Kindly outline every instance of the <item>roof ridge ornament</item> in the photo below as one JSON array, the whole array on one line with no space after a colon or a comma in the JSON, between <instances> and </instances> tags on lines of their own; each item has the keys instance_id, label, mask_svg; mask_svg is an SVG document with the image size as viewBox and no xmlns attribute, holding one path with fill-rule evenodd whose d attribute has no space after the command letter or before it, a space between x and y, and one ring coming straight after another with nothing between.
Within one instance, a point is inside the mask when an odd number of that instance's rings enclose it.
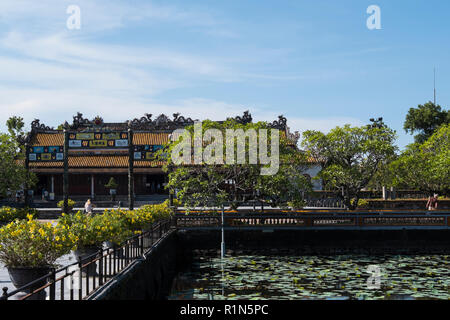
<instances>
[{"instance_id":1,"label":"roof ridge ornament","mask_svg":"<svg viewBox=\"0 0 450 320\"><path fill-rule=\"evenodd\" d=\"M294 133L291 132L289 127L287 125L286 130L287 134L287 138L297 145L300 138L300 134L299 131L294 131Z\"/></svg>"},{"instance_id":2,"label":"roof ridge ornament","mask_svg":"<svg viewBox=\"0 0 450 320\"><path fill-rule=\"evenodd\" d=\"M77 115L73 117L73 121L72 125L69 126L70 129L75 130L84 127L86 128L91 127L99 129L104 126L104 122L103 118L98 115L91 121L92 120L86 119L84 118L82 113L78 112L77 111Z\"/></svg>"},{"instance_id":3,"label":"roof ridge ornament","mask_svg":"<svg viewBox=\"0 0 450 320\"><path fill-rule=\"evenodd\" d=\"M139 129L143 130L147 129L166 130L173 130L185 126L194 124L194 121L190 118L185 118L184 116L180 116L180 113L173 113L173 120L164 114L160 114L156 119L152 119L152 114L147 113L144 117L138 118L133 119L132 121L128 121L128 126L133 129Z\"/></svg>"},{"instance_id":4,"label":"roof ridge ornament","mask_svg":"<svg viewBox=\"0 0 450 320\"><path fill-rule=\"evenodd\" d=\"M97 115L93 120L94 121L92 121L94 125L99 126L101 126L104 122L103 118L101 118L101 117Z\"/></svg>"},{"instance_id":5,"label":"roof ridge ornament","mask_svg":"<svg viewBox=\"0 0 450 320\"><path fill-rule=\"evenodd\" d=\"M70 127L72 128L70 129L76 129L80 127L80 126L84 126L88 125L90 121L88 119L84 119L83 116L83 114L79 112L77 112L77 115L73 117L73 123Z\"/></svg>"},{"instance_id":6,"label":"roof ridge ornament","mask_svg":"<svg viewBox=\"0 0 450 320\"><path fill-rule=\"evenodd\" d=\"M39 119L35 119L35 120L31 122L31 130L34 131L50 131L54 130L53 128L45 125L46 124L41 124Z\"/></svg>"},{"instance_id":7,"label":"roof ridge ornament","mask_svg":"<svg viewBox=\"0 0 450 320\"><path fill-rule=\"evenodd\" d=\"M287 118L282 115L281 114L278 118L278 121L276 120L269 124L269 127L276 129L283 130L287 130Z\"/></svg>"},{"instance_id":8,"label":"roof ridge ornament","mask_svg":"<svg viewBox=\"0 0 450 320\"><path fill-rule=\"evenodd\" d=\"M244 124L252 123L252 117L249 111L250 110L246 110L243 114L243 116L237 116L234 118L227 118L227 120L233 120L237 122L237 123Z\"/></svg>"}]
</instances>

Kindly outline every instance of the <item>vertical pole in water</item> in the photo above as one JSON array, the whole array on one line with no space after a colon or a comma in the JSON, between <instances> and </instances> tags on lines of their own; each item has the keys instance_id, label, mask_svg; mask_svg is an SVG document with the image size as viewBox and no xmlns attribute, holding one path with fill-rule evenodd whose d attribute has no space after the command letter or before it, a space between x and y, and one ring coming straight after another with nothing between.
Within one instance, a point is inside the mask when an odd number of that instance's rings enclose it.
<instances>
[{"instance_id":1,"label":"vertical pole in water","mask_svg":"<svg viewBox=\"0 0 450 320\"><path fill-rule=\"evenodd\" d=\"M224 206L222 205L221 222L222 225L221 230L222 241L221 242L221 258L222 260L225 256L225 247L224 230Z\"/></svg>"},{"instance_id":2,"label":"vertical pole in water","mask_svg":"<svg viewBox=\"0 0 450 320\"><path fill-rule=\"evenodd\" d=\"M221 245L221 268L222 276L221 280L222 292L222 296L224 296L224 289L225 285L224 280L225 282L224 275L224 267L225 247L224 228L224 206L222 203L221 222L222 225L221 230L221 234L222 238Z\"/></svg>"}]
</instances>

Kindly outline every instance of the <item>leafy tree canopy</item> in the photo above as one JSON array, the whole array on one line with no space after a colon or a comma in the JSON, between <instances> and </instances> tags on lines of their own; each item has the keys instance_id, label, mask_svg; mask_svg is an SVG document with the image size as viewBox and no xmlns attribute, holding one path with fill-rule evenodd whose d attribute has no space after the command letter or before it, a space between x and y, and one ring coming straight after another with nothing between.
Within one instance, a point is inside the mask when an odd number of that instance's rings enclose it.
<instances>
[{"instance_id":1,"label":"leafy tree canopy","mask_svg":"<svg viewBox=\"0 0 450 320\"><path fill-rule=\"evenodd\" d=\"M327 134L317 131L311 130L303 133L303 138L302 145L310 156L323 163L323 167L319 174L328 188L337 190L343 199L346 206L350 209L355 209L357 205L361 189L365 188L368 184L394 154L396 149L394 142L396 138L395 132L382 123L375 126L371 125L359 127L352 127L349 125L334 128Z\"/></svg>"},{"instance_id":2,"label":"leafy tree canopy","mask_svg":"<svg viewBox=\"0 0 450 320\"><path fill-rule=\"evenodd\" d=\"M24 126L23 118L15 116L14 116L10 118L9 118L6 123L8 130L11 136L18 137L16 136L22 135L24 134L23 130Z\"/></svg>"},{"instance_id":3,"label":"leafy tree canopy","mask_svg":"<svg viewBox=\"0 0 450 320\"><path fill-rule=\"evenodd\" d=\"M22 129L24 125L22 118L12 117L6 123L8 128L9 134L1 133L0 138L0 197L5 197L21 189L27 183L31 186L36 182L36 178L34 174L29 173L25 168L23 164L25 158L23 150L23 146L19 142L19 137L24 136Z\"/></svg>"},{"instance_id":4,"label":"leafy tree canopy","mask_svg":"<svg viewBox=\"0 0 450 320\"><path fill-rule=\"evenodd\" d=\"M431 102L428 102L423 105L420 105L416 108L410 108L405 120L404 125L404 130L408 133L413 134L417 133L414 138L416 143L422 143L426 141L441 125L450 123L450 110L445 110L441 108L442 107Z\"/></svg>"},{"instance_id":5,"label":"leafy tree canopy","mask_svg":"<svg viewBox=\"0 0 450 320\"><path fill-rule=\"evenodd\" d=\"M416 143L409 145L403 153L390 166L390 170L395 186L409 189L411 188L423 191L448 195L450 194L450 124L444 124L434 134L423 143Z\"/></svg>"},{"instance_id":6,"label":"leafy tree canopy","mask_svg":"<svg viewBox=\"0 0 450 320\"><path fill-rule=\"evenodd\" d=\"M218 135L211 139L205 139L200 150L204 153L210 151L213 156L218 157L214 163L204 161L199 165L176 165L173 158L174 149L179 147L185 138L180 138L175 142L169 144L159 153L167 163L164 169L168 172L169 180L166 188L177 191L177 197L188 208L197 207L220 206L225 202L230 203L233 208L237 208L242 201L253 199L260 201L272 206L287 206L289 202L300 203L304 194L311 189L310 181L301 173L306 161L305 155L300 152L287 139L281 132L279 136L279 169L274 175L262 175L260 169L270 167L270 164L250 163L250 139L246 138L244 143L245 149L238 149L239 140L235 138L234 149L234 160L238 159L242 152L246 158L245 163L238 163L230 164L227 158L226 145L226 131L242 129L246 133L254 129L258 142L262 138L259 129L267 129L267 145L268 157L272 157L271 138L271 130L265 122L242 124L231 119L221 123L207 120L202 122L201 130L203 138L208 129L216 129ZM195 126L190 126L185 129L193 136ZM195 138L190 142L193 147ZM262 152L258 146L259 151L258 156Z\"/></svg>"}]
</instances>

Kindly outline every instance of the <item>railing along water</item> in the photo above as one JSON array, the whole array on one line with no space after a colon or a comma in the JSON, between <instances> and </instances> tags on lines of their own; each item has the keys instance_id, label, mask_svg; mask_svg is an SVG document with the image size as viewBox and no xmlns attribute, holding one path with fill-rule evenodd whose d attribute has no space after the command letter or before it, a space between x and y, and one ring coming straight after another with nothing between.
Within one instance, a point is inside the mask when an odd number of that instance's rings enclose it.
<instances>
[{"instance_id":1,"label":"railing along water","mask_svg":"<svg viewBox=\"0 0 450 320\"><path fill-rule=\"evenodd\" d=\"M133 262L143 257L143 255L161 240L169 231L175 219L173 219L157 222L149 229L128 239L119 246L111 248L103 248L93 254L80 259L74 263L56 270L53 270L48 274L13 291L8 293L8 288L3 288L3 293L0 297L0 300L7 300L13 298L20 300L34 299L59 300L83 300L118 274ZM37 284L43 283L47 282L39 288L35 288ZM86 274L83 280L83 272ZM27 292L24 296L23 292Z\"/></svg>"},{"instance_id":2,"label":"railing along water","mask_svg":"<svg viewBox=\"0 0 450 320\"><path fill-rule=\"evenodd\" d=\"M267 210L265 213L249 212L226 212L224 216L224 224L226 228L250 228L254 227L261 228L322 228L326 227L331 228L408 228L442 228L446 229L450 228L450 211L441 211L427 212L423 211L413 212L375 211L371 212L317 211L282 212L281 210ZM176 220L177 228L219 228L221 225L221 218L220 214L206 211L197 210L186 215L183 211L179 211L176 215Z\"/></svg>"}]
</instances>

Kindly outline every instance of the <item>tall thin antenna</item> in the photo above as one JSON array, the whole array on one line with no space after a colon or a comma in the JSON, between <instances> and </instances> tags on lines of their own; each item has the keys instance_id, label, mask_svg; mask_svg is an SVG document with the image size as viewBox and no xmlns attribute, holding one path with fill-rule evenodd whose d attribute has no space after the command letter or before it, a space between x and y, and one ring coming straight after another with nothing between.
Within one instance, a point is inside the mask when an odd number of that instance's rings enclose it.
<instances>
[{"instance_id":1,"label":"tall thin antenna","mask_svg":"<svg viewBox=\"0 0 450 320\"><path fill-rule=\"evenodd\" d=\"M434 67L434 104L436 107L436 70Z\"/></svg>"}]
</instances>

